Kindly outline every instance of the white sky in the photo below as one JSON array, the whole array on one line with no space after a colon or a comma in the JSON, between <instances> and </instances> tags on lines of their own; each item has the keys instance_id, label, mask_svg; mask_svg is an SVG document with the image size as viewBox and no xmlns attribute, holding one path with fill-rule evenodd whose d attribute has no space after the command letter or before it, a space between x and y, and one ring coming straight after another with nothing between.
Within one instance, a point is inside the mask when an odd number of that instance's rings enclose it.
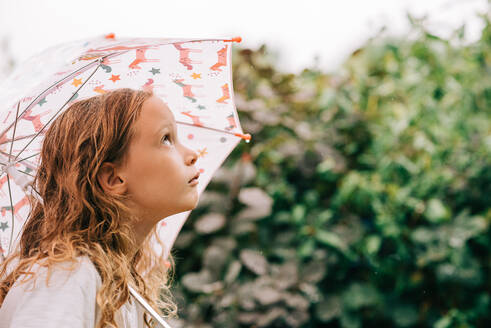
<instances>
[{"instance_id":1,"label":"white sky","mask_svg":"<svg viewBox=\"0 0 491 328\"><path fill-rule=\"evenodd\" d=\"M223 0L82 0L0 0L0 39L7 37L11 40L11 51L19 62L50 46L66 41L102 35L113 32L118 36L149 37L200 37L239 36L243 38L242 46L256 48L264 42L278 55L278 62L281 69L295 73L312 64L314 56L318 55L320 67L328 71L336 69L346 56L362 44L368 38L375 35L381 26L386 25L390 33L399 34L407 28L406 10L417 15L429 14L432 32L442 35L466 21L467 27L467 36L471 41L478 36L482 27L475 12L483 13L490 9L487 0L298 0L249 0L245 1Z\"/></svg>"}]
</instances>

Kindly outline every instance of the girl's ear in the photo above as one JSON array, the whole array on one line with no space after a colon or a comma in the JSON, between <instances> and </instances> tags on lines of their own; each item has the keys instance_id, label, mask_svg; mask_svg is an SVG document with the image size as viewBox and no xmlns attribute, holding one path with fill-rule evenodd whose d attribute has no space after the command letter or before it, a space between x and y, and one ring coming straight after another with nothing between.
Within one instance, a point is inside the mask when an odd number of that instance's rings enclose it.
<instances>
[{"instance_id":1,"label":"girl's ear","mask_svg":"<svg viewBox=\"0 0 491 328\"><path fill-rule=\"evenodd\" d=\"M116 194L121 195L125 193L127 189L127 186L125 180L118 172L116 165L112 163L108 162L104 162L101 166L97 175L98 181L104 191L111 194Z\"/></svg>"}]
</instances>

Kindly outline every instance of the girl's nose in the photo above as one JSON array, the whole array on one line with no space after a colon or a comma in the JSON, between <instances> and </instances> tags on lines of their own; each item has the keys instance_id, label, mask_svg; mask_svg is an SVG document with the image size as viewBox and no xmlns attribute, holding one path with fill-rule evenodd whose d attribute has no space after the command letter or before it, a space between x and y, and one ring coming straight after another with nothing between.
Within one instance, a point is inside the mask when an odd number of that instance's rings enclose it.
<instances>
[{"instance_id":1,"label":"girl's nose","mask_svg":"<svg viewBox=\"0 0 491 328\"><path fill-rule=\"evenodd\" d=\"M184 146L186 153L186 157L185 159L186 165L193 165L196 163L198 156L197 152L189 148L185 147Z\"/></svg>"}]
</instances>

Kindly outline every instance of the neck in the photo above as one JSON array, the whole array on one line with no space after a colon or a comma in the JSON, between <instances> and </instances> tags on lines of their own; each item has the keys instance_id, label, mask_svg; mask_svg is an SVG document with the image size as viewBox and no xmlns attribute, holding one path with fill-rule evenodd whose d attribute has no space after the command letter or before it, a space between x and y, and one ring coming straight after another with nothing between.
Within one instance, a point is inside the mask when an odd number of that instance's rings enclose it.
<instances>
[{"instance_id":1,"label":"neck","mask_svg":"<svg viewBox=\"0 0 491 328\"><path fill-rule=\"evenodd\" d=\"M132 229L135 242L135 252L141 248L146 238L148 237L152 230L155 225L156 224L149 224L144 220L140 220L136 222L133 225Z\"/></svg>"},{"instance_id":2,"label":"neck","mask_svg":"<svg viewBox=\"0 0 491 328\"><path fill-rule=\"evenodd\" d=\"M156 224L163 218L155 218L155 216L147 213L138 213L137 216L137 220L133 222L132 227L133 236L135 243L135 249L133 255L140 249L142 248L143 244L147 238L152 232Z\"/></svg>"}]
</instances>

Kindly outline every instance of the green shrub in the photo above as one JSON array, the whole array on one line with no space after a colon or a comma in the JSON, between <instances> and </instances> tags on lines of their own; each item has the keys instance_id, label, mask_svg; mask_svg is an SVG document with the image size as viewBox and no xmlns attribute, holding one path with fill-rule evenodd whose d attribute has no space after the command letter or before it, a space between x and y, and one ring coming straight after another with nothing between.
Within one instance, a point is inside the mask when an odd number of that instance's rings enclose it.
<instances>
[{"instance_id":1,"label":"green shrub","mask_svg":"<svg viewBox=\"0 0 491 328\"><path fill-rule=\"evenodd\" d=\"M300 75L284 74L275 68L274 60L263 45L258 51L244 49L234 52L234 88L244 130L254 135L251 144L241 143L215 177L187 222L176 243L176 294L180 305L180 319L175 325L211 327L487 327L491 325L490 233L491 211L491 30L488 17L483 17L485 27L479 40L471 44L463 43L461 29L448 41L428 33L417 20L408 36L399 38L375 37L348 58L339 73L327 74L315 69L306 69Z\"/></svg>"}]
</instances>

